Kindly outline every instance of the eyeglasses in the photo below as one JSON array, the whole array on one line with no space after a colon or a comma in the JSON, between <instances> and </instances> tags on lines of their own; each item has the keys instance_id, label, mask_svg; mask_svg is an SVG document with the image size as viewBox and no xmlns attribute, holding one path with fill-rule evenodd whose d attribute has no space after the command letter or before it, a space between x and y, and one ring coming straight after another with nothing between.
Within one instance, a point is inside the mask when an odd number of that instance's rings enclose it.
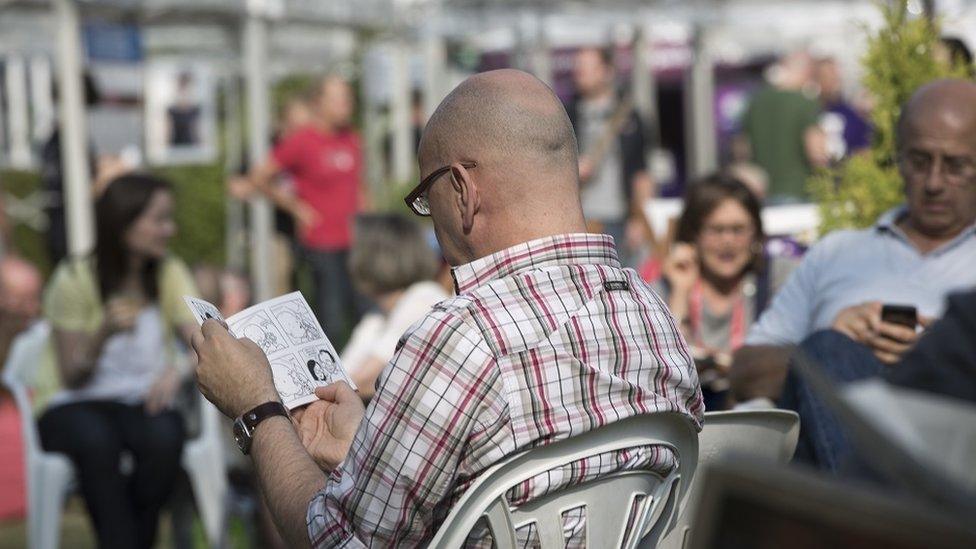
<instances>
[{"instance_id":1,"label":"eyeglasses","mask_svg":"<svg viewBox=\"0 0 976 549\"><path fill-rule=\"evenodd\" d=\"M904 173L908 177L915 179L927 177L932 173L933 166L937 165L940 174L948 184L961 185L976 178L976 162L972 157L943 155L935 156L930 154L913 151L899 155L898 159Z\"/></svg>"},{"instance_id":2,"label":"eyeglasses","mask_svg":"<svg viewBox=\"0 0 976 549\"><path fill-rule=\"evenodd\" d=\"M404 199L406 204L411 210L415 214L419 216L430 216L430 206L427 192L434 182L442 175L446 173L451 169L450 165L436 169L419 183ZM477 163L473 161L460 162L460 165L467 169L471 169L477 167Z\"/></svg>"},{"instance_id":3,"label":"eyeglasses","mask_svg":"<svg viewBox=\"0 0 976 549\"><path fill-rule=\"evenodd\" d=\"M727 233L733 237L738 239L745 238L751 238L755 235L755 230L753 226L745 224L733 224L729 225L709 224L702 227L702 236L708 238L717 238Z\"/></svg>"}]
</instances>

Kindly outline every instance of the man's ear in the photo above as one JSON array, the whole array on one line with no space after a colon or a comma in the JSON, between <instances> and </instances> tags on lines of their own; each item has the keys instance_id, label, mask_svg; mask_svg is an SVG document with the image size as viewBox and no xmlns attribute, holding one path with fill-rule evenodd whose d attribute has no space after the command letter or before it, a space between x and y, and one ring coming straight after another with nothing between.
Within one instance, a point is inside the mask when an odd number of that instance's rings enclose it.
<instances>
[{"instance_id":1,"label":"man's ear","mask_svg":"<svg viewBox=\"0 0 976 549\"><path fill-rule=\"evenodd\" d=\"M477 186L471 177L470 173L464 166L459 163L455 163L451 165L451 182L456 194L455 202L462 221L462 228L465 234L469 233L473 227L474 218L480 209L480 195Z\"/></svg>"}]
</instances>

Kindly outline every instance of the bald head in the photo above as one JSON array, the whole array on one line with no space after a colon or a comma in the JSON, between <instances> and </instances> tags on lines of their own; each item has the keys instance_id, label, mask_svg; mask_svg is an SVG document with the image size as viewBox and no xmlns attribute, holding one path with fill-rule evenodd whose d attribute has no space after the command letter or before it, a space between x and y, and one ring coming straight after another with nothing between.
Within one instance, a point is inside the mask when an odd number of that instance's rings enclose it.
<instances>
[{"instance_id":1,"label":"bald head","mask_svg":"<svg viewBox=\"0 0 976 549\"><path fill-rule=\"evenodd\" d=\"M948 241L976 222L976 83L960 80L939 80L923 86L917 90L903 107L897 130L899 167L903 180L908 209L907 223L913 232L924 237L933 246Z\"/></svg>"},{"instance_id":2,"label":"bald head","mask_svg":"<svg viewBox=\"0 0 976 549\"><path fill-rule=\"evenodd\" d=\"M898 124L898 142L903 142L907 136L906 132L918 128L920 124L925 125L926 120L938 119L944 125L965 131L968 127L972 131L976 131L976 83L965 80L945 79L932 82L917 89L902 108Z\"/></svg>"},{"instance_id":3,"label":"bald head","mask_svg":"<svg viewBox=\"0 0 976 549\"><path fill-rule=\"evenodd\" d=\"M0 316L5 318L9 316L22 321L30 320L38 315L40 306L40 296L43 284L41 275L32 264L19 258L8 256L0 259Z\"/></svg>"},{"instance_id":4,"label":"bald head","mask_svg":"<svg viewBox=\"0 0 976 549\"><path fill-rule=\"evenodd\" d=\"M421 177L445 166L451 167L451 171L432 183L428 191L431 215L444 256L453 264L465 262L509 246L544 236L585 230L579 196L579 181L576 137L565 109L550 88L533 76L517 70L497 70L469 77L447 96L432 115L422 136L419 153ZM477 166L467 168L472 160Z\"/></svg>"},{"instance_id":5,"label":"bald head","mask_svg":"<svg viewBox=\"0 0 976 549\"><path fill-rule=\"evenodd\" d=\"M441 165L460 160L475 160L491 168L491 161L502 161L510 173L532 169L536 177L550 173L556 178L575 179L577 146L575 135L565 109L550 88L533 76L517 70L496 70L469 77L446 97L428 121L420 146L420 162Z\"/></svg>"}]
</instances>

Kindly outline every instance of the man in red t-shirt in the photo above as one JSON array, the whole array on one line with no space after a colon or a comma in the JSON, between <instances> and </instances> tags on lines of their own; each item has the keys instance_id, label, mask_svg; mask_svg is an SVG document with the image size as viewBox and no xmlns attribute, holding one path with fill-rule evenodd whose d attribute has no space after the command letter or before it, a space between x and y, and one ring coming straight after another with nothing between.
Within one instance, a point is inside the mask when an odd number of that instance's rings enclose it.
<instances>
[{"instance_id":1,"label":"man in red t-shirt","mask_svg":"<svg viewBox=\"0 0 976 549\"><path fill-rule=\"evenodd\" d=\"M346 268L347 253L351 243L351 227L354 216L368 202L362 179L362 151L359 136L350 126L354 105L353 92L348 83L339 76L329 76L322 80L312 100L314 114L312 123L294 131L277 144L269 158L249 175L251 184L266 194L278 206L291 214L297 222L299 240L314 279L316 312L333 342L346 335L357 314L357 299ZM271 182L281 172L287 172L294 181L294 192L290 192Z\"/></svg>"}]
</instances>

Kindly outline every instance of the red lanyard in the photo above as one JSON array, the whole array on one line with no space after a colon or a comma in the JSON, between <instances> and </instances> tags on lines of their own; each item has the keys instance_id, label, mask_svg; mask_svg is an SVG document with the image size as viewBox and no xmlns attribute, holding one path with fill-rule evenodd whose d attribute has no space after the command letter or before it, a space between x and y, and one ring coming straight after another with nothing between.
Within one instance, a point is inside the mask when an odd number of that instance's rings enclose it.
<instances>
[{"instance_id":1,"label":"red lanyard","mask_svg":"<svg viewBox=\"0 0 976 549\"><path fill-rule=\"evenodd\" d=\"M730 347L729 351L734 351L741 347L744 341L746 329L745 312L745 304L740 290L732 306L729 340ZM698 346L705 346L700 332L704 306L703 289L701 280L697 280L690 294L689 320L693 339Z\"/></svg>"}]
</instances>

